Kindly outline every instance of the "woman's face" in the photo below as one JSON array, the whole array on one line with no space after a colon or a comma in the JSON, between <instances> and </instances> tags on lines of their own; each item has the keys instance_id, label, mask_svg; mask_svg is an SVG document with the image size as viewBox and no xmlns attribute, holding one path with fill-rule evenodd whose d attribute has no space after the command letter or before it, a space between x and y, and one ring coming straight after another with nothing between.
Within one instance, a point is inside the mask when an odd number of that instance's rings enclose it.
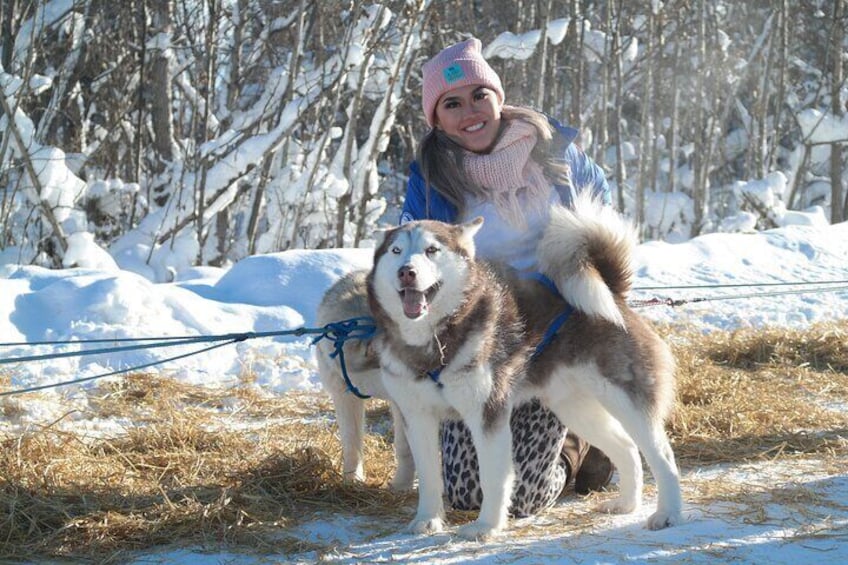
<instances>
[{"instance_id":1,"label":"woman's face","mask_svg":"<svg viewBox=\"0 0 848 565\"><path fill-rule=\"evenodd\" d=\"M467 150L479 153L484 153L490 150L497 138L501 122L501 104L495 91L481 85L468 85L448 91L440 97L435 109L435 126Z\"/></svg>"}]
</instances>

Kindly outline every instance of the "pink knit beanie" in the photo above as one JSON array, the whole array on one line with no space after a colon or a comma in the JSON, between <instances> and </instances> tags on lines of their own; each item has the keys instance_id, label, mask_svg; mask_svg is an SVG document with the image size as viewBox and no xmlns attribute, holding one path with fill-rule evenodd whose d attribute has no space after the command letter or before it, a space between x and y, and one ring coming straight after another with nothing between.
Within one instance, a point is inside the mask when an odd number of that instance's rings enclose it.
<instances>
[{"instance_id":1,"label":"pink knit beanie","mask_svg":"<svg viewBox=\"0 0 848 565\"><path fill-rule=\"evenodd\" d=\"M491 89L497 94L501 105L504 101L504 92L500 78L481 55L481 42L474 37L446 48L423 65L422 105L428 125L433 127L436 105L439 99L445 92L468 85L481 85Z\"/></svg>"}]
</instances>

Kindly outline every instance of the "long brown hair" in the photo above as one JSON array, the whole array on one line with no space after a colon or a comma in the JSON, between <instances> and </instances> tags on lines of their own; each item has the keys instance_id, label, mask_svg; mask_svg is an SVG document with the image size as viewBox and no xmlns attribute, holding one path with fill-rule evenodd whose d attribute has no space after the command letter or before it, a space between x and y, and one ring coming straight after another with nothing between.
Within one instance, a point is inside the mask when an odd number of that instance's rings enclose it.
<instances>
[{"instance_id":1,"label":"long brown hair","mask_svg":"<svg viewBox=\"0 0 848 565\"><path fill-rule=\"evenodd\" d=\"M467 195L485 196L485 188L477 185L466 174L463 164L464 155L467 150L447 136L442 130L434 127L422 139L417 152L417 158L426 188L426 209L429 213L429 190L435 190L457 209L459 217L463 214ZM567 185L570 181L570 169L563 159L564 148L559 137L554 135L554 129L545 115L529 108L504 106L501 115L503 129L509 121L517 119L525 121L534 126L538 133L538 141L531 154L531 158L542 166L546 177L552 184Z\"/></svg>"}]
</instances>

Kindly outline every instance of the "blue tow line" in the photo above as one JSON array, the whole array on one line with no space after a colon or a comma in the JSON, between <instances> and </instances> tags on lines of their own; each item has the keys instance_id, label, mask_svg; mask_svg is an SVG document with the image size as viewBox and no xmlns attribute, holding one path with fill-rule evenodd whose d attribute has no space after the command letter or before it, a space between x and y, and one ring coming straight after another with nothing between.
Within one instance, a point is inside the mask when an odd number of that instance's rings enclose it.
<instances>
[{"instance_id":1,"label":"blue tow line","mask_svg":"<svg viewBox=\"0 0 848 565\"><path fill-rule=\"evenodd\" d=\"M96 343L145 342L131 345L15 357L0 357L0 365L20 363L53 359L130 351L191 344L201 344L213 342L221 342L188 352L142 364L81 378L13 390L0 391L0 398L88 382L108 377L140 370L210 351L221 347L256 338L290 336L302 336L308 334L319 334L315 341L325 337L336 342L336 349L340 352L344 340L349 338L370 339L377 330L372 318L361 317L327 325L321 328L300 328L292 330L232 333L217 335L185 336L150 338L121 338L78 340L0 343L0 348L7 347L45 345L78 345ZM349 387L354 388L343 368Z\"/></svg>"},{"instance_id":2,"label":"blue tow line","mask_svg":"<svg viewBox=\"0 0 848 565\"><path fill-rule=\"evenodd\" d=\"M376 334L376 325L373 318L367 317L358 317L340 322L327 324L324 332L312 341L312 345L316 344L322 339L328 339L334 343L334 351L330 354L331 358L338 357L344 380L349 392L361 399L368 399L372 397L363 393L353 384L348 374L344 357L344 343L349 339L369 340Z\"/></svg>"}]
</instances>

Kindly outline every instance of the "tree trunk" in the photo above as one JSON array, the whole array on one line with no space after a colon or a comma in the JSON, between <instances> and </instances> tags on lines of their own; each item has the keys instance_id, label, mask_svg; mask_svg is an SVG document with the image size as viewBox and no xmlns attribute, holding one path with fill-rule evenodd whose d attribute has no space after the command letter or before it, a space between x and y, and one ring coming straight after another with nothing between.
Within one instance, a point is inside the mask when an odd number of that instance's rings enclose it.
<instances>
[{"instance_id":1,"label":"tree trunk","mask_svg":"<svg viewBox=\"0 0 848 565\"><path fill-rule=\"evenodd\" d=\"M594 159L602 167L605 163L605 148L610 144L608 106L608 102L611 96L612 74L611 56L614 52L614 47L612 43L614 33L607 33L605 36L603 56L601 94L601 98L599 106L600 111L597 124L598 132L598 141L594 146ZM611 32L613 28L612 20L613 2L607 2L605 6L605 28Z\"/></svg>"},{"instance_id":2,"label":"tree trunk","mask_svg":"<svg viewBox=\"0 0 848 565\"><path fill-rule=\"evenodd\" d=\"M564 84L563 93L569 92L571 102L567 118L569 125L578 129L581 127L580 120L581 113L580 108L580 95L582 88L580 69L582 57L582 21L579 0L570 0L570 20L566 37L566 70L562 78Z\"/></svg>"},{"instance_id":3,"label":"tree trunk","mask_svg":"<svg viewBox=\"0 0 848 565\"><path fill-rule=\"evenodd\" d=\"M835 118L841 118L844 114L840 93L843 86L842 47L844 36L845 0L834 0L833 32L831 38L831 49L830 60L832 65L831 82L832 111ZM836 142L831 145L830 166L831 188L831 224L842 222L845 218L843 176L844 165L842 143Z\"/></svg>"},{"instance_id":4,"label":"tree trunk","mask_svg":"<svg viewBox=\"0 0 848 565\"><path fill-rule=\"evenodd\" d=\"M218 22L220 15L220 0L207 0L208 22L206 29L205 46L206 55L204 94L204 105L198 140L204 143L209 140L211 109L214 103L214 97L217 51L217 38ZM202 173L199 178L203 180L195 186L195 204L198 210L196 227L197 239L199 243L197 260L199 264L203 264L204 243L206 239L205 227L206 217L206 204L205 183L208 163L201 161ZM217 251L219 256L223 256L228 246L229 237L226 229L217 231ZM218 213L223 215L223 220L219 218L215 225L219 228L228 225L229 212L225 209Z\"/></svg>"},{"instance_id":5,"label":"tree trunk","mask_svg":"<svg viewBox=\"0 0 848 565\"><path fill-rule=\"evenodd\" d=\"M541 0L542 21L541 34L541 51L540 62L538 70L539 79L536 100L536 107L540 109L545 108L545 102L546 82L545 80L548 66L548 49L547 30L550 17L551 6L553 0Z\"/></svg>"},{"instance_id":6,"label":"tree trunk","mask_svg":"<svg viewBox=\"0 0 848 565\"><path fill-rule=\"evenodd\" d=\"M694 121L696 130L692 133L695 141L693 160L694 180L692 191L694 219L690 232L691 237L699 235L704 224L707 210L707 180L708 162L706 155L710 141L709 136L709 127L710 121L706 115L705 105L706 101L706 88L705 73L701 72L697 76L695 120ZM705 0L699 0L697 7L698 11L697 46L696 57L705 71L708 66L708 56L706 46L706 9Z\"/></svg>"},{"instance_id":7,"label":"tree trunk","mask_svg":"<svg viewBox=\"0 0 848 565\"><path fill-rule=\"evenodd\" d=\"M668 192L671 193L675 192L677 188L677 156L679 141L679 131L680 87L679 75L680 61L680 42L675 42L672 66L672 94L668 149L669 167Z\"/></svg>"},{"instance_id":8,"label":"tree trunk","mask_svg":"<svg viewBox=\"0 0 848 565\"><path fill-rule=\"evenodd\" d=\"M654 80L653 69L655 58L655 40L656 18L652 11L648 17L648 41L644 52L645 68L643 76L642 105L640 119L639 151L638 160L639 167L634 206L634 216L636 224L645 228L645 198L646 186L649 181L650 164L652 153L651 149L654 136L652 103L653 105L653 84Z\"/></svg>"},{"instance_id":9,"label":"tree trunk","mask_svg":"<svg viewBox=\"0 0 848 565\"><path fill-rule=\"evenodd\" d=\"M19 0L5 0L0 3L0 63L7 73L13 71L12 66L12 58L17 30L19 26L20 13Z\"/></svg>"},{"instance_id":10,"label":"tree trunk","mask_svg":"<svg viewBox=\"0 0 848 565\"><path fill-rule=\"evenodd\" d=\"M784 131L782 127L782 117L786 100L786 90L789 56L789 27L788 23L790 18L788 0L782 0L779 15L780 19L779 26L780 31L779 42L777 89L774 105L774 134L771 139L768 152L769 156L768 169L771 170L772 164L777 162L779 144Z\"/></svg>"},{"instance_id":11,"label":"tree trunk","mask_svg":"<svg viewBox=\"0 0 848 565\"><path fill-rule=\"evenodd\" d=\"M615 177L618 190L618 208L621 212L625 212L625 201L624 197L626 174L623 152L624 135L622 129L623 84L624 80L623 73L622 48L620 39L621 29L621 20L617 16L615 29L613 33L613 56L615 63L616 78L615 87L614 121L613 126L615 132L616 154ZM619 16L621 12L621 0L617 4Z\"/></svg>"},{"instance_id":12,"label":"tree trunk","mask_svg":"<svg viewBox=\"0 0 848 565\"><path fill-rule=\"evenodd\" d=\"M153 147L156 155L155 172L161 174L174 159L174 139L171 92L172 79L170 43L173 26L173 8L171 0L150 0L153 35L161 34L162 39L166 39L167 44L158 46L151 51L150 75L148 79L150 87L150 102L153 139ZM154 188L154 200L160 207L169 200L169 186L162 184Z\"/></svg>"}]
</instances>

